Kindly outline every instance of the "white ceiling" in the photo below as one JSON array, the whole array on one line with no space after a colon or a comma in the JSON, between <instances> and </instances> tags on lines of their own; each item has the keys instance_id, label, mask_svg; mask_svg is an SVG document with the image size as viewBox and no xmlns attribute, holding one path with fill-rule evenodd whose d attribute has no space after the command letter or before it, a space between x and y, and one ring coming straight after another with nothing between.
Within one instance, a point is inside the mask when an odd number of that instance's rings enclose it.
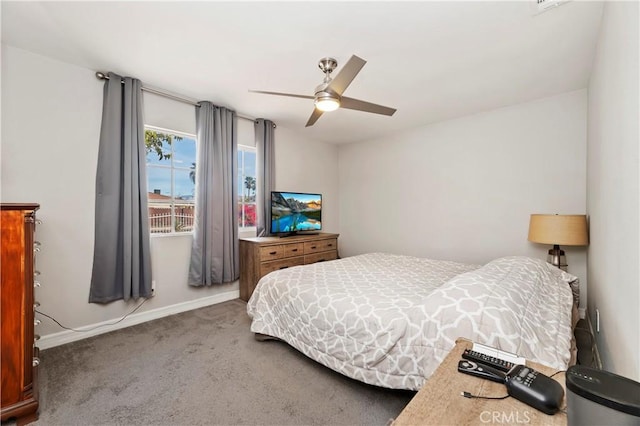
<instances>
[{"instance_id":1,"label":"white ceiling","mask_svg":"<svg viewBox=\"0 0 640 426\"><path fill-rule=\"evenodd\" d=\"M235 109L242 115L268 118L311 139L335 143L345 143L375 138L410 128L587 87L602 13L602 3L573 1L535 16L532 1L470 2L197 2L1 2L2 42L97 71L111 71L143 80L143 84ZM314 105L312 100L248 93L248 88L311 95L324 76L316 65L319 59L330 55L343 65L353 53L368 61L344 95L399 109L392 117L347 110L325 113L313 127L304 127Z\"/></svg>"}]
</instances>

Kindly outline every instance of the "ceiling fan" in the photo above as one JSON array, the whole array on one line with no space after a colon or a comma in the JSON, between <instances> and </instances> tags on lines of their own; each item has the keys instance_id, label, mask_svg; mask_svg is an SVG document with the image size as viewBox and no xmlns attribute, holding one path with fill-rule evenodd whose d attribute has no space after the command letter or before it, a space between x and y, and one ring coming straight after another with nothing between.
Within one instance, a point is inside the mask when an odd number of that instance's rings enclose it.
<instances>
[{"instance_id":1,"label":"ceiling fan","mask_svg":"<svg viewBox=\"0 0 640 426\"><path fill-rule=\"evenodd\" d=\"M396 109L391 108L343 96L342 95L347 88L366 63L366 61L354 55L353 55L336 76L332 79L331 74L338 64L334 58L324 58L319 61L318 66L325 75L323 82L315 88L314 96L255 90L249 90L250 92L257 93L301 98L310 99L314 99L315 107L305 127L312 126L324 112L332 111L339 108L343 108L391 116L396 112Z\"/></svg>"}]
</instances>

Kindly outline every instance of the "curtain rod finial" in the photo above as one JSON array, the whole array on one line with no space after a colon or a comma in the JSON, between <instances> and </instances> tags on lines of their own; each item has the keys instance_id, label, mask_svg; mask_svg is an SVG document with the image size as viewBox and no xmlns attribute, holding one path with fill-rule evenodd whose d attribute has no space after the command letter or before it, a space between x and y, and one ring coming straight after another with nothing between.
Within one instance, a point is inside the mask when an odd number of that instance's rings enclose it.
<instances>
[{"instance_id":1,"label":"curtain rod finial","mask_svg":"<svg viewBox=\"0 0 640 426\"><path fill-rule=\"evenodd\" d=\"M97 71L95 74L98 79L103 80L108 79L108 78L103 72Z\"/></svg>"}]
</instances>

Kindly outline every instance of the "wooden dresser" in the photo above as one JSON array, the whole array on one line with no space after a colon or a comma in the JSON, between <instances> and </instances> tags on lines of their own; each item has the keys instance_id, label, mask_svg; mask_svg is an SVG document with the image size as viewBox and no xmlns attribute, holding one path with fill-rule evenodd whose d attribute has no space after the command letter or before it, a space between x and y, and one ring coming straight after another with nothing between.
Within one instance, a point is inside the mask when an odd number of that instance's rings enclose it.
<instances>
[{"instance_id":1,"label":"wooden dresser","mask_svg":"<svg viewBox=\"0 0 640 426\"><path fill-rule=\"evenodd\" d=\"M1 254L1 351L0 355L1 373L1 421L16 418L18 426L37 420L38 405L37 368L39 363L38 349L35 345L37 335L33 332L36 321L34 312L37 304L34 299L34 285L40 285L34 278L38 273L35 269L35 252L39 251L39 243L34 240L36 221L35 214L39 204L3 204L1 206Z\"/></svg>"},{"instance_id":2,"label":"wooden dresser","mask_svg":"<svg viewBox=\"0 0 640 426\"><path fill-rule=\"evenodd\" d=\"M298 235L287 237L261 237L240 239L240 296L242 300L248 301L261 277L273 271L289 267L337 259L338 255L337 244L338 234L321 233L314 235Z\"/></svg>"}]
</instances>

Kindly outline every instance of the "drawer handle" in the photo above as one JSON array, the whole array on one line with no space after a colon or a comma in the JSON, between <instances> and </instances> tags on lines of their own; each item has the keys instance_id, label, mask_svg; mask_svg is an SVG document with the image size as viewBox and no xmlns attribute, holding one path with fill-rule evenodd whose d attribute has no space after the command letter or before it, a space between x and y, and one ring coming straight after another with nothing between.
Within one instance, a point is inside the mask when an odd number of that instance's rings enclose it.
<instances>
[{"instance_id":1,"label":"drawer handle","mask_svg":"<svg viewBox=\"0 0 640 426\"><path fill-rule=\"evenodd\" d=\"M279 268L280 270L285 269L289 268L287 267L289 266L283 266Z\"/></svg>"},{"instance_id":2,"label":"drawer handle","mask_svg":"<svg viewBox=\"0 0 640 426\"><path fill-rule=\"evenodd\" d=\"M34 357L32 363L33 366L35 367L39 365L40 363L40 359L38 357Z\"/></svg>"},{"instance_id":3,"label":"drawer handle","mask_svg":"<svg viewBox=\"0 0 640 426\"><path fill-rule=\"evenodd\" d=\"M315 246L311 246L311 249L315 249L318 247L314 245Z\"/></svg>"},{"instance_id":4,"label":"drawer handle","mask_svg":"<svg viewBox=\"0 0 640 426\"><path fill-rule=\"evenodd\" d=\"M332 247L333 245L334 244L330 243L329 242L328 247Z\"/></svg>"},{"instance_id":5,"label":"drawer handle","mask_svg":"<svg viewBox=\"0 0 640 426\"><path fill-rule=\"evenodd\" d=\"M290 250L293 252L297 252L299 250L297 248L295 249Z\"/></svg>"},{"instance_id":6,"label":"drawer handle","mask_svg":"<svg viewBox=\"0 0 640 426\"><path fill-rule=\"evenodd\" d=\"M276 255L277 253L277 251L273 251L268 254L272 255Z\"/></svg>"}]
</instances>

